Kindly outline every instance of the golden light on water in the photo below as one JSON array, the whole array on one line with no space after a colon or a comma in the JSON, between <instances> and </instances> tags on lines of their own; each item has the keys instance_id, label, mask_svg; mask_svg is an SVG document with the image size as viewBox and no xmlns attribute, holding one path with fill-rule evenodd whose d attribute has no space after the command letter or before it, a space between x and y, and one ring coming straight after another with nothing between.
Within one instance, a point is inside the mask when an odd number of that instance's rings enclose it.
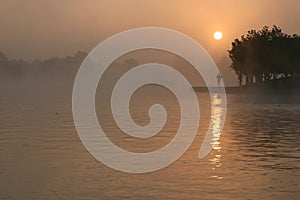
<instances>
[{"instance_id":1,"label":"golden light on water","mask_svg":"<svg viewBox=\"0 0 300 200\"><path fill-rule=\"evenodd\" d=\"M212 140L213 149L216 152L213 158L210 159L211 164L213 165L213 170L222 166L221 159L221 145L220 141L221 129L221 120L223 109L220 105L221 105L222 101L222 99L217 96L219 95L214 95L212 103L212 114L211 118L212 122L212 126L210 128L212 132L213 137ZM213 176L210 178L223 179L223 177L215 175Z\"/></svg>"}]
</instances>

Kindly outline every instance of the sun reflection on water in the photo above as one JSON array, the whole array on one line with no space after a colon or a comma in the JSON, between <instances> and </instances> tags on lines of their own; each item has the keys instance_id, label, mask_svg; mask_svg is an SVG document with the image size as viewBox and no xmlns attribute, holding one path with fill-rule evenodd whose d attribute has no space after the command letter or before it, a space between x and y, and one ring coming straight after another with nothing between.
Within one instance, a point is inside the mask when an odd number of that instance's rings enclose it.
<instances>
[{"instance_id":1,"label":"sun reflection on water","mask_svg":"<svg viewBox=\"0 0 300 200\"><path fill-rule=\"evenodd\" d=\"M220 105L222 105L222 100L217 93L213 97L212 105L211 107L212 111L211 118L211 125L209 128L212 135L212 139L211 142L213 151L214 149L215 154L213 158L209 159L210 163L213 165L212 169L214 170L222 166L221 159L221 144L220 140L221 130L222 127L221 126L222 115L224 111L224 108ZM213 175L215 176L211 176L211 178L221 179L224 178L219 176Z\"/></svg>"}]
</instances>

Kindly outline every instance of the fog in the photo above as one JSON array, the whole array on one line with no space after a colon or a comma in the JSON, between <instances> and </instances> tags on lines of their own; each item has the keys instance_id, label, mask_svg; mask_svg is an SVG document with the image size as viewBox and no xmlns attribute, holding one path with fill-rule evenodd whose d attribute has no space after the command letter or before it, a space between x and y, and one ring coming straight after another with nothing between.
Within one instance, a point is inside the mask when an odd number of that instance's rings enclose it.
<instances>
[{"instance_id":1,"label":"fog","mask_svg":"<svg viewBox=\"0 0 300 200\"><path fill-rule=\"evenodd\" d=\"M232 41L250 29L258 29L266 25L270 26L274 24L279 26L287 33L300 33L300 28L297 24L300 18L299 8L300 2L296 0L280 1L267 0L263 1L246 1L230 0L198 1L194 0L184 1L174 0L170 5L170 1L148 0L141 1L137 0L114 0L110 1L86 0L55 0L51 1L43 0L1 0L0 5L0 22L1 26L0 37L0 51L4 53L11 59L23 59L27 61L42 60L57 56L62 57L75 55L78 50L88 52L105 39L113 34L132 28L150 26L154 26L175 29L195 39L209 52L224 75L225 85L237 85L235 74L228 69L229 61L227 53ZM215 30L221 30L225 37L219 41L214 40L212 36Z\"/></svg>"}]
</instances>

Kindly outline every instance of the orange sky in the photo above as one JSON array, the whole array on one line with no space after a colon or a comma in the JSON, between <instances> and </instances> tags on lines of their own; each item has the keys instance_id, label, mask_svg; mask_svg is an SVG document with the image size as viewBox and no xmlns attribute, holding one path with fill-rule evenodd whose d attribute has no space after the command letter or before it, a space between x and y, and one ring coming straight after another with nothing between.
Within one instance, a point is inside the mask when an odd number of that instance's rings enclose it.
<instances>
[{"instance_id":1,"label":"orange sky","mask_svg":"<svg viewBox=\"0 0 300 200\"><path fill-rule=\"evenodd\" d=\"M203 45L212 56L218 65L227 65L227 54L226 50L230 48L231 41L252 28L257 29L266 25L271 26L275 24L279 26L287 33L300 33L299 23L300 19L300 1L296 0L190 0L184 1L180 0L25 0L0 0L0 50L11 58L22 58L26 59L45 58L53 56L73 55L77 50L89 51L100 42L111 35L130 28L150 26L156 26L174 29L189 35ZM221 30L224 36L223 40L217 41L213 39L214 30Z\"/></svg>"}]
</instances>

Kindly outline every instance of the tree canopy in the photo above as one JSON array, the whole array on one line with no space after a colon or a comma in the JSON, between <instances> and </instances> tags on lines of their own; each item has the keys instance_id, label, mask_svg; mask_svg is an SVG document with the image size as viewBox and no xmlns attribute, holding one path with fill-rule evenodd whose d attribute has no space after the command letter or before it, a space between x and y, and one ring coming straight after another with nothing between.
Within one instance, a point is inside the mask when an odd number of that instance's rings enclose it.
<instances>
[{"instance_id":1,"label":"tree canopy","mask_svg":"<svg viewBox=\"0 0 300 200\"><path fill-rule=\"evenodd\" d=\"M243 35L240 39L235 39L232 43L232 47L229 51L229 56L232 61L230 68L232 68L236 73L238 77L240 86L244 81L247 86L248 85L255 82L260 82L278 79L279 78L284 78L291 77L300 72L300 38L297 34L292 35L284 34L279 27L273 26L271 29L266 26L259 30L251 30L247 32L247 35Z\"/></svg>"}]
</instances>

